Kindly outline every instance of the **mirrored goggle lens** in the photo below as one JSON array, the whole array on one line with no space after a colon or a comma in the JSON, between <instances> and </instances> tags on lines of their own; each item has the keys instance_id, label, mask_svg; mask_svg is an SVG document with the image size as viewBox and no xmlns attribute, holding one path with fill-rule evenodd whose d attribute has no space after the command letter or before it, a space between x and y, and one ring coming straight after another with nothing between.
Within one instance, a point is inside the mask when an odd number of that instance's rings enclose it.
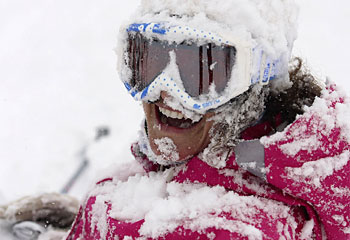
<instances>
[{"instance_id":1,"label":"mirrored goggle lens","mask_svg":"<svg viewBox=\"0 0 350 240\"><path fill-rule=\"evenodd\" d=\"M130 81L130 85L138 90L142 90L147 86L162 72L169 62L170 59L169 52L174 50L176 54L176 62L179 68L180 76L186 91L190 96L195 97L209 92L209 88L212 83L215 83L216 91L219 93L224 90L231 75L231 72L235 62L236 50L233 46L220 46L210 43L198 46L194 43L190 44L186 43L178 44L169 44L156 39L150 40L138 33L129 33L128 42L128 64L132 72L132 78Z\"/></svg>"}]
</instances>

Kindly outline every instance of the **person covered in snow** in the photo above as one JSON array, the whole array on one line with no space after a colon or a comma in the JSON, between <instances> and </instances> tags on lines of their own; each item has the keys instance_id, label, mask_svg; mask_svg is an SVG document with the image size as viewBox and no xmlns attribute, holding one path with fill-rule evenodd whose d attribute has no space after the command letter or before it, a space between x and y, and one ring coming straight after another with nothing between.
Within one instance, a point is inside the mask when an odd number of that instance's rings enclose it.
<instances>
[{"instance_id":1,"label":"person covered in snow","mask_svg":"<svg viewBox=\"0 0 350 240\"><path fill-rule=\"evenodd\" d=\"M350 196L349 125L347 115L350 109L349 100L335 84L320 82L306 72L300 59L291 59L291 53L296 34L297 8L293 0L144 0L131 20L122 27L118 48L120 76L127 90L134 99L142 102L145 118L141 127L139 141L131 147L136 160L113 169L90 190L66 239L345 239L350 239Z\"/></svg>"},{"instance_id":2,"label":"person covered in snow","mask_svg":"<svg viewBox=\"0 0 350 240\"><path fill-rule=\"evenodd\" d=\"M121 30L118 52L120 76L127 90L134 99L142 102L145 118L141 128L139 141L131 147L137 161L121 167L97 183L84 202L67 239L290 239L350 239L350 195L349 126L346 115L349 110L349 100L334 84L320 82L306 72L300 59L291 59L291 51L296 35L297 8L293 0L226 0L144 0L134 16Z\"/></svg>"},{"instance_id":3,"label":"person covered in snow","mask_svg":"<svg viewBox=\"0 0 350 240\"><path fill-rule=\"evenodd\" d=\"M122 27L118 51L120 76L127 90L135 100L142 101L145 117L141 129L139 141L131 147L137 161L118 168L96 184L89 194L81 208L67 239L290 239L350 239L350 195L349 126L346 115L349 110L349 99L334 84L320 82L307 73L299 59L291 59L291 51L296 35L297 8L292 0L230 0L226 1L210 0L144 0L131 21Z\"/></svg>"}]
</instances>

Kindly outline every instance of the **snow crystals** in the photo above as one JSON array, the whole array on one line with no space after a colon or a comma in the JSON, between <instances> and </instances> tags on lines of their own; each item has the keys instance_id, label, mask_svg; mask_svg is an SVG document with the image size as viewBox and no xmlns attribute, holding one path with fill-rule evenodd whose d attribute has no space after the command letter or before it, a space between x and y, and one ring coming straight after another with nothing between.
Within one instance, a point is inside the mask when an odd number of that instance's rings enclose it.
<instances>
[{"instance_id":1,"label":"snow crystals","mask_svg":"<svg viewBox=\"0 0 350 240\"><path fill-rule=\"evenodd\" d=\"M208 39L203 42L203 38L207 37L213 42L216 35L221 36L220 40L227 39L239 45L262 49L266 53L273 59L279 60L281 66L278 74L281 79L274 82L285 82L284 77L289 74L287 68L291 50L296 36L296 25L298 13L298 8L293 0L268 0L264 1L252 0L247 1L237 0L224 1L216 0L206 0L199 2L196 0L158 0L146 1L144 0L133 16L120 30L119 43L116 51L118 55L118 67L121 78L124 82L129 82L132 76L131 70L127 67L129 60L126 52L128 35L126 30L128 25L134 23L148 23L155 22L166 23L170 26L187 26L195 31L191 34L185 34L186 29L182 29L183 34L157 34L157 38L162 41L173 43L193 42L200 45L210 41ZM186 116L192 119L191 112L182 107L177 100L166 103L174 109L184 112ZM231 85L239 89L240 84L246 86L242 82L234 81L237 77L238 72L238 67L234 67L231 76ZM151 39L154 37L152 32L143 31L142 34ZM256 76L256 68L252 67L251 72L252 76ZM208 32L208 36L204 36L200 37L201 31ZM242 61L236 62L235 66L242 64ZM176 76L180 74L175 74L174 81L178 79ZM215 63L210 66L211 69L215 67ZM157 97L155 93L153 97Z\"/></svg>"},{"instance_id":2,"label":"snow crystals","mask_svg":"<svg viewBox=\"0 0 350 240\"><path fill-rule=\"evenodd\" d=\"M305 113L297 117L296 123L290 125L282 132L277 133L271 136L262 138L261 142L267 147L278 142L280 150L287 155L298 159L297 155L302 151L306 151L310 153L317 151L323 151L328 157L306 162L300 167L286 167L288 177L309 183L315 187L320 187L323 180L328 176L332 175L335 171L339 171L349 163L350 152L346 150L334 157L331 153L331 148L340 146L341 142L350 142L350 130L349 126L350 118L350 104L349 99L338 89L334 91L329 89L324 89L320 98L316 98L312 106L305 108ZM339 137L332 137L335 129L339 129L340 134ZM327 86L332 89L335 86ZM329 143L325 144L326 138Z\"/></svg>"},{"instance_id":3,"label":"snow crystals","mask_svg":"<svg viewBox=\"0 0 350 240\"><path fill-rule=\"evenodd\" d=\"M300 235L300 238L305 240L310 239L312 239L312 235L314 226L315 224L313 219L312 219L307 222L306 223L303 228Z\"/></svg>"},{"instance_id":4,"label":"snow crystals","mask_svg":"<svg viewBox=\"0 0 350 240\"><path fill-rule=\"evenodd\" d=\"M252 38L264 45L268 49L276 54L287 51L296 37L296 24L298 13L298 9L293 1L266 0L262 2L258 0L248 0L250 1L236 0L225 1L217 0L206 0L198 2L197 0L157 0L149 1L143 0L141 6L133 17L132 22L168 21L177 24L182 25L186 24L198 29L205 27L205 30L226 35L238 37L252 42ZM185 39L175 39L174 41L181 42Z\"/></svg>"},{"instance_id":5,"label":"snow crystals","mask_svg":"<svg viewBox=\"0 0 350 240\"><path fill-rule=\"evenodd\" d=\"M117 178L99 185L92 193L97 196L95 204L93 205L92 226L96 226L103 236L105 236L107 227L106 215L107 209L106 203L110 204L111 208L108 215L116 219L129 222L134 222L144 219L144 222L139 231L142 236L156 238L171 232L180 227L194 231L202 232L211 227L223 229L238 233L251 239L262 239L263 233L259 229L253 226L259 226L262 220L255 216L261 211L264 211L268 219L274 219L277 223L279 218L286 219L289 225L295 225L294 218L290 215L289 207L274 201L252 196L241 196L233 192L228 192L221 186L210 187L204 184L192 184L172 182L166 183L169 174L173 171L169 169L163 172L151 172L147 174L136 174L135 176L129 177L127 181L121 181ZM284 224L280 223L281 227L279 228L283 235L287 234L284 230ZM226 217L227 212L229 216Z\"/></svg>"},{"instance_id":6,"label":"snow crystals","mask_svg":"<svg viewBox=\"0 0 350 240\"><path fill-rule=\"evenodd\" d=\"M158 147L159 152L160 151L163 158L167 158L166 160L170 161L175 162L179 159L179 155L177 151L177 148L173 141L169 138L167 137L166 137L159 139L155 139L154 142Z\"/></svg>"},{"instance_id":7,"label":"snow crystals","mask_svg":"<svg viewBox=\"0 0 350 240\"><path fill-rule=\"evenodd\" d=\"M298 179L298 181L308 182L316 187L321 187L321 181L327 177L331 175L336 171L340 170L348 163L350 155L349 151L346 151L338 156L330 157L304 163L302 167L298 168L287 167L286 170L289 177L294 179Z\"/></svg>"}]
</instances>

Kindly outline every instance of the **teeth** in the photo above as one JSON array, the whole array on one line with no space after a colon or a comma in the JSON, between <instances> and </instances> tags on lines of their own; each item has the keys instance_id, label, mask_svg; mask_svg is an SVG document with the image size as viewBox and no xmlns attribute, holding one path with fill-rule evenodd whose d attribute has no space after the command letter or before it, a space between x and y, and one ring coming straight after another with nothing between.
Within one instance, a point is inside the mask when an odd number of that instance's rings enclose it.
<instances>
[{"instance_id":1,"label":"teeth","mask_svg":"<svg viewBox=\"0 0 350 240\"><path fill-rule=\"evenodd\" d=\"M159 111L166 116L172 118L181 119L185 118L183 114L178 112L173 111L163 108L159 107Z\"/></svg>"}]
</instances>

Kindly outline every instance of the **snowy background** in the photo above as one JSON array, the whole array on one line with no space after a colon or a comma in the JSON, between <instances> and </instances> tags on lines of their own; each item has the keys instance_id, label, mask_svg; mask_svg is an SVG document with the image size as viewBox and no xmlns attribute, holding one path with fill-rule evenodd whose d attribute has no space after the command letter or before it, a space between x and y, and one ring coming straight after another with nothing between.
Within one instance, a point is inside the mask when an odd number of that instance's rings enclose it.
<instances>
[{"instance_id":1,"label":"snowy background","mask_svg":"<svg viewBox=\"0 0 350 240\"><path fill-rule=\"evenodd\" d=\"M89 186L95 174L112 163L131 160L130 145L136 138L142 116L142 110L139 103L135 103L125 92L116 72L116 58L113 49L116 45L116 37L120 23L127 18L140 0L119 1L115 0L30 0L0 0L0 198L0 204L25 195L60 190L80 164L80 153L85 146L88 150L87 154L90 160L89 166L70 193L80 198ZM350 22L350 2L346 0L298 0L301 9L299 38L295 45L295 55L305 58L312 70L323 79L326 75L350 92L347 76L350 65L348 59L350 55L350 32L348 26ZM112 132L109 136L96 143L92 142L98 126L108 126Z\"/></svg>"}]
</instances>

